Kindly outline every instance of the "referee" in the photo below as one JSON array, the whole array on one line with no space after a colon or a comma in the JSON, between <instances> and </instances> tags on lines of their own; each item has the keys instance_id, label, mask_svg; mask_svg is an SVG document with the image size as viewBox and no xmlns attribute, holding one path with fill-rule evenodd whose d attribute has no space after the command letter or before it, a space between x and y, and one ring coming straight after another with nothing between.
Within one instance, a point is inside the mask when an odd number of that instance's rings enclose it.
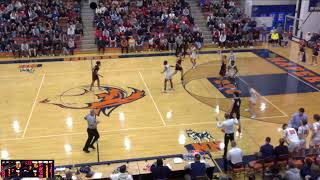
<instances>
[{"instance_id":1,"label":"referee","mask_svg":"<svg viewBox=\"0 0 320 180\"><path fill-rule=\"evenodd\" d=\"M234 141L234 127L239 124L238 120L236 118L232 118L229 113L225 113L224 117L225 119L222 123L218 122L217 125L217 127L223 129L224 133L225 133L224 138L224 145L225 143L224 149L224 153L223 158L225 162L224 164L227 165L226 160L227 162L226 158L228 149L229 140L230 142ZM227 168L227 166L225 166L225 171ZM218 118L217 119L218 121Z\"/></svg>"},{"instance_id":2,"label":"referee","mask_svg":"<svg viewBox=\"0 0 320 180\"><path fill-rule=\"evenodd\" d=\"M224 141L225 146L224 149L224 157L225 157L227 153L228 145L229 141L234 141L234 126L237 125L238 125L238 120L234 118L231 118L229 113L225 113L224 117L225 119L222 123L218 122L217 125L217 127L223 129L224 134L225 132ZM218 121L218 118L217 119Z\"/></svg>"},{"instance_id":3,"label":"referee","mask_svg":"<svg viewBox=\"0 0 320 180\"><path fill-rule=\"evenodd\" d=\"M85 145L83 149L84 152L88 153L91 151L87 150L90 148L95 149L94 145L93 144L98 140L100 136L97 130L97 124L100 122L96 120L95 116L95 112L92 108L92 110L90 110L90 114L86 115L84 118L86 121L87 119L88 126L87 130L88 136L88 138Z\"/></svg>"},{"instance_id":4,"label":"referee","mask_svg":"<svg viewBox=\"0 0 320 180\"><path fill-rule=\"evenodd\" d=\"M232 118L236 118L238 121L239 125L238 129L239 135L241 135L241 131L240 114L240 110L241 104L240 93L237 91L235 91L233 95L232 104L230 109L231 109L230 113L230 117Z\"/></svg>"}]
</instances>

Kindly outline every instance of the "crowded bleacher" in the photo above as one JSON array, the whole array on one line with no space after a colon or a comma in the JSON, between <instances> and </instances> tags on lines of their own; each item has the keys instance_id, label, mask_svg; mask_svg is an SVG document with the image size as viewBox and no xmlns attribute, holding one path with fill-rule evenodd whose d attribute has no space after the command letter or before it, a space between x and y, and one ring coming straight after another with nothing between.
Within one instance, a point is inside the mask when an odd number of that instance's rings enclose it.
<instances>
[{"instance_id":1,"label":"crowded bleacher","mask_svg":"<svg viewBox=\"0 0 320 180\"><path fill-rule=\"evenodd\" d=\"M239 2L237 2L226 0L212 1L214 0L201 0L200 5L207 17L207 24L209 28L212 32L212 43L221 47L245 47L252 46L259 40L260 32L255 21L251 19L246 17L245 14L241 11Z\"/></svg>"},{"instance_id":2,"label":"crowded bleacher","mask_svg":"<svg viewBox=\"0 0 320 180\"><path fill-rule=\"evenodd\" d=\"M44 55L62 55L73 54L75 48L79 46L81 35L83 32L83 26L81 21L80 12L81 9L79 1L66 0L66 1L55 0L51 1L47 0L42 1L30 0L2 0L0 3L0 35L1 39L0 46L0 52L4 55L8 54L17 57L34 57Z\"/></svg>"},{"instance_id":3,"label":"crowded bleacher","mask_svg":"<svg viewBox=\"0 0 320 180\"><path fill-rule=\"evenodd\" d=\"M133 52L147 50L156 50L160 51L167 50L172 50L176 49L176 46L182 46L183 42L191 44L195 42L202 43L202 36L197 27L195 27L188 3L183 0L167 1L141 1L108 1L100 0L97 8L95 12L96 38L96 42L99 50L104 50L105 47L121 47L123 52ZM183 39L176 39L177 35L182 33Z\"/></svg>"}]
</instances>

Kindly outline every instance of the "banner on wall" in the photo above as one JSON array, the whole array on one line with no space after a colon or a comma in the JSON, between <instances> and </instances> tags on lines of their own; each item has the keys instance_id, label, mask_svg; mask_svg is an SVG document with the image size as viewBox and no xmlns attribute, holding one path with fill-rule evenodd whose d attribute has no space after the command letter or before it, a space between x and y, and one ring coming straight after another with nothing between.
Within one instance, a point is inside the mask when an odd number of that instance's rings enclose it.
<instances>
[{"instance_id":1,"label":"banner on wall","mask_svg":"<svg viewBox=\"0 0 320 180\"><path fill-rule=\"evenodd\" d=\"M253 6L252 7L252 16L255 20L256 19L262 23L263 22L270 29L273 27L283 26L284 24L286 15L289 15L294 16L295 14L295 5L255 5ZM289 26L293 25L293 21L288 19L286 27L287 30ZM266 20L265 21L265 22L262 21Z\"/></svg>"},{"instance_id":2,"label":"banner on wall","mask_svg":"<svg viewBox=\"0 0 320 180\"><path fill-rule=\"evenodd\" d=\"M309 5L309 11L320 11L320 0L310 0Z\"/></svg>"}]
</instances>

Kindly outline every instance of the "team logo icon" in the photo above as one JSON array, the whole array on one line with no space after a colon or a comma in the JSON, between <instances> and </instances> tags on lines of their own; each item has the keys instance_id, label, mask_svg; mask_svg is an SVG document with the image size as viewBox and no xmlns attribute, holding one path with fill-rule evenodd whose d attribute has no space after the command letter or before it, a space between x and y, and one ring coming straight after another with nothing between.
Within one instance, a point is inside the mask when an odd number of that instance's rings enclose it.
<instances>
[{"instance_id":1,"label":"team logo icon","mask_svg":"<svg viewBox=\"0 0 320 180\"><path fill-rule=\"evenodd\" d=\"M197 132L190 129L189 128L186 132L187 136L192 139L193 142L194 143L185 145L186 150L189 152L197 151L198 152L208 152L208 151L212 152L216 152L221 150L220 146L220 142L215 140L215 139L210 133L206 131L202 132Z\"/></svg>"},{"instance_id":2,"label":"team logo icon","mask_svg":"<svg viewBox=\"0 0 320 180\"><path fill-rule=\"evenodd\" d=\"M139 90L135 88L129 87L126 90L118 87L102 86L100 90L96 91L89 91L89 86L85 86L81 87L78 87L70 89L57 96L53 98L47 98L40 101L40 103L47 104L55 105L62 108L75 109L94 109L97 115L99 116L101 112L108 117L112 111L122 105L130 103L140 99L144 97L146 93L142 90Z\"/></svg>"},{"instance_id":3,"label":"team logo icon","mask_svg":"<svg viewBox=\"0 0 320 180\"><path fill-rule=\"evenodd\" d=\"M42 64L26 64L18 66L18 68L20 71L21 72L27 72L32 73L34 72L36 68L42 67Z\"/></svg>"}]
</instances>

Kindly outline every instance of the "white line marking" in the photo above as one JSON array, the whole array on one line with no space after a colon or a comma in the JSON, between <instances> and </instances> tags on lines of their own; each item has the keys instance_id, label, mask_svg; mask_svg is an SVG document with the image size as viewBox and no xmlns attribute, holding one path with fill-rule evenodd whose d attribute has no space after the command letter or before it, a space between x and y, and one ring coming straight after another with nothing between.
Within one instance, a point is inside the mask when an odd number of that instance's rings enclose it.
<instances>
[{"instance_id":1,"label":"white line marking","mask_svg":"<svg viewBox=\"0 0 320 180\"><path fill-rule=\"evenodd\" d=\"M143 77L140 71L139 72L140 77L144 84L148 92L155 107L161 119L164 126L166 126L166 124L161 113L160 112L157 105L156 104L152 95Z\"/></svg>"},{"instance_id":2,"label":"white line marking","mask_svg":"<svg viewBox=\"0 0 320 180\"><path fill-rule=\"evenodd\" d=\"M269 119L276 118L289 117L286 115L287 116L284 115L282 116L275 116L265 117L261 117L259 118L258 116L258 120L261 119Z\"/></svg>"},{"instance_id":3,"label":"white line marking","mask_svg":"<svg viewBox=\"0 0 320 180\"><path fill-rule=\"evenodd\" d=\"M23 138L24 138L28 127L33 113L38 97L43 84L44 80L46 74L43 74L42 79L40 85L38 89L38 91L34 100L34 102L31 109L26 125L24 129L24 131L22 137Z\"/></svg>"},{"instance_id":4,"label":"white line marking","mask_svg":"<svg viewBox=\"0 0 320 180\"><path fill-rule=\"evenodd\" d=\"M211 121L209 122L190 123L188 123L176 124L164 126L142 127L132 128L118 129L103 131L98 131L101 133L120 132L121 131L140 130L149 129L168 128L172 127L189 126L195 125L210 124L215 124L218 122L216 121ZM59 137L64 136L81 135L85 135L86 133L84 132L82 133L75 133L59 134L53 135L37 136L21 138L1 139L0 140L1 141L9 141L17 140L36 139L44 138ZM259 119L277 118L282 117L286 117L284 116L273 116L269 117L263 117ZM241 120L251 120L253 119L247 118L241 118ZM268 122L263 122L266 123Z\"/></svg>"},{"instance_id":5,"label":"white line marking","mask_svg":"<svg viewBox=\"0 0 320 180\"><path fill-rule=\"evenodd\" d=\"M287 117L288 117L288 115L278 107L265 97L263 96L261 96L262 98L273 106L280 112ZM246 84L249 88L250 87L249 84L239 77L239 80Z\"/></svg>"},{"instance_id":6,"label":"white line marking","mask_svg":"<svg viewBox=\"0 0 320 180\"><path fill-rule=\"evenodd\" d=\"M293 75L290 73L288 73L290 76L300 81L310 87L316 90L316 91L320 91L320 90L315 87L312 85L302 80L294 75Z\"/></svg>"},{"instance_id":7,"label":"white line marking","mask_svg":"<svg viewBox=\"0 0 320 180\"><path fill-rule=\"evenodd\" d=\"M264 99L266 100L264 101L266 101L272 105L273 106L285 116L288 117L288 115L278 107L265 97L264 96L260 96Z\"/></svg>"}]
</instances>

